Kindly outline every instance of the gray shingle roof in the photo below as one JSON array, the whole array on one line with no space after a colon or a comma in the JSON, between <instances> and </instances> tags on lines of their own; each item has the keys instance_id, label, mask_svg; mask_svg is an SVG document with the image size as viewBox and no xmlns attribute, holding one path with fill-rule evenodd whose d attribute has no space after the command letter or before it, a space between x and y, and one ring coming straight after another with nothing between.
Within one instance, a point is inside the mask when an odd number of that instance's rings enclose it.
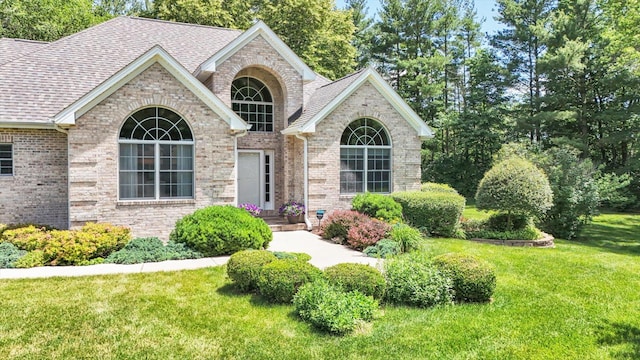
<instances>
[{"instance_id":1,"label":"gray shingle roof","mask_svg":"<svg viewBox=\"0 0 640 360\"><path fill-rule=\"evenodd\" d=\"M36 49L27 56L19 57L0 66L0 122L21 122L44 123L154 46L160 45L189 71L194 72L200 64L242 33L237 30L128 17L119 17Z\"/></svg>"},{"instance_id":2,"label":"gray shingle roof","mask_svg":"<svg viewBox=\"0 0 640 360\"><path fill-rule=\"evenodd\" d=\"M0 38L0 65L4 64L15 59L32 52L37 50L48 44L47 42L36 41L30 40L16 39L6 38Z\"/></svg>"},{"instance_id":3,"label":"gray shingle roof","mask_svg":"<svg viewBox=\"0 0 640 360\"><path fill-rule=\"evenodd\" d=\"M354 73L320 87L311 95L310 99L306 105L304 111L300 117L291 124L288 128L301 128L340 94L350 85L359 78L359 76L367 69L365 68Z\"/></svg>"}]
</instances>

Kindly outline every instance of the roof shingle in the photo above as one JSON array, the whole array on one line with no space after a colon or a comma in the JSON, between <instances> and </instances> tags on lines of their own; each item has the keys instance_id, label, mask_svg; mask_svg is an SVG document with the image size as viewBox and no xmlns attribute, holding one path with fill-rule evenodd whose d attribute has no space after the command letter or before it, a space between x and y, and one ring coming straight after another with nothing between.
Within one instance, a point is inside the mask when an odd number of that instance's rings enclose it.
<instances>
[{"instance_id":1,"label":"roof shingle","mask_svg":"<svg viewBox=\"0 0 640 360\"><path fill-rule=\"evenodd\" d=\"M16 39L6 38L0 38L0 65L4 64L8 62L37 50L48 44L47 42L36 41L30 40Z\"/></svg>"}]
</instances>

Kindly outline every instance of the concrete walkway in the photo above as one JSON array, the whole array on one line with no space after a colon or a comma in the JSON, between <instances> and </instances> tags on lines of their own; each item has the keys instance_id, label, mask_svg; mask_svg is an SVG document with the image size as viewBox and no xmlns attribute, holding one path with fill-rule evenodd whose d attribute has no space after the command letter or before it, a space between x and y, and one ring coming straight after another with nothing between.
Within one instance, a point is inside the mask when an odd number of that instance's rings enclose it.
<instances>
[{"instance_id":1,"label":"concrete walkway","mask_svg":"<svg viewBox=\"0 0 640 360\"><path fill-rule=\"evenodd\" d=\"M222 265L228 261L229 256L186 260L176 260L160 262L128 265L112 264L104 264L85 266L54 266L23 269L0 269L0 279L40 278L49 277L62 277L119 274L140 273L167 271L189 270ZM378 263L378 259L370 258L361 253L322 239L308 231L294 231L290 232L275 232L273 240L270 244L268 250L275 251L300 252L306 253L312 256L310 263L318 267L323 268L340 263L358 263L369 264L374 266Z\"/></svg>"}]
</instances>

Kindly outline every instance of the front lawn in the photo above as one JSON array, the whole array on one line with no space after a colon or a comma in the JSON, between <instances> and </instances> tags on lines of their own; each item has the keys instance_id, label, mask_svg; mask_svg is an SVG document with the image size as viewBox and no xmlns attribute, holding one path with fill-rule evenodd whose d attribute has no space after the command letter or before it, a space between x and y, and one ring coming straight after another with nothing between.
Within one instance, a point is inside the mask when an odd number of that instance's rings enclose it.
<instances>
[{"instance_id":1,"label":"front lawn","mask_svg":"<svg viewBox=\"0 0 640 360\"><path fill-rule=\"evenodd\" d=\"M0 281L2 320L0 324L0 358L23 359L290 359L453 359L635 359L640 357L640 215L602 215L591 225L581 241L556 240L556 249L509 248L448 239L428 240L428 247L433 255L453 251L464 251L491 261L497 267L498 283L492 304L460 305L428 309L386 306L383 317L353 335L338 337L320 333L295 318L292 306L267 305L259 298L235 293L222 267L180 272L73 278Z\"/></svg>"}]
</instances>

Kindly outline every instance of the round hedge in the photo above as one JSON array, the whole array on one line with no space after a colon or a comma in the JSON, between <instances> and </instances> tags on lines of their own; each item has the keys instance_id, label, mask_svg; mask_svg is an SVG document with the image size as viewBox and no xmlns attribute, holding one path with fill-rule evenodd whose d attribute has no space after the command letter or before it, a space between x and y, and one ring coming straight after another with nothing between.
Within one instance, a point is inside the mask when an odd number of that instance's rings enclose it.
<instances>
[{"instance_id":1,"label":"round hedge","mask_svg":"<svg viewBox=\"0 0 640 360\"><path fill-rule=\"evenodd\" d=\"M496 210L512 214L524 214L536 217L540 217L553 206L553 194L547 177L545 173L529 161L518 157L512 157L497 164L486 173L480 183L475 197L478 209L487 210Z\"/></svg>"},{"instance_id":2,"label":"round hedge","mask_svg":"<svg viewBox=\"0 0 640 360\"><path fill-rule=\"evenodd\" d=\"M230 278L238 289L244 292L252 291L257 289L257 284L261 269L265 265L278 259L272 252L265 250L245 250L232 254L227 264L227 273Z\"/></svg>"},{"instance_id":3,"label":"round hedge","mask_svg":"<svg viewBox=\"0 0 640 360\"><path fill-rule=\"evenodd\" d=\"M474 256L460 253L449 253L438 256L434 259L434 264L449 276L453 281L453 286L455 293L455 299L459 302L485 302L489 301L496 287L496 276L493 266L487 262Z\"/></svg>"},{"instance_id":4,"label":"round hedge","mask_svg":"<svg viewBox=\"0 0 640 360\"><path fill-rule=\"evenodd\" d=\"M439 269L421 254L417 254L412 256L405 256L386 260L384 264L385 269L384 274L387 284L385 295L386 300L392 303L404 304L423 307L449 304L453 302L453 286L451 278L445 273Z\"/></svg>"},{"instance_id":5,"label":"round hedge","mask_svg":"<svg viewBox=\"0 0 640 360\"><path fill-rule=\"evenodd\" d=\"M231 254L241 250L266 248L272 238L272 232L263 219L254 217L246 210L232 206L212 206L197 210L192 214L188 215L177 221L176 225L170 236L170 240L184 244L208 257Z\"/></svg>"},{"instance_id":6,"label":"round hedge","mask_svg":"<svg viewBox=\"0 0 640 360\"><path fill-rule=\"evenodd\" d=\"M341 287L344 291L348 292L356 290L366 295L379 299L383 297L386 285L383 275L375 268L365 264L349 263L344 263L325 268L325 276L331 284Z\"/></svg>"},{"instance_id":7,"label":"round hedge","mask_svg":"<svg viewBox=\"0 0 640 360\"><path fill-rule=\"evenodd\" d=\"M309 263L291 259L283 259L281 260L276 260L262 267L258 280L258 287L259 293L271 302L282 303L291 303L294 296L300 286L307 283L312 282L322 277L322 271Z\"/></svg>"}]
</instances>

